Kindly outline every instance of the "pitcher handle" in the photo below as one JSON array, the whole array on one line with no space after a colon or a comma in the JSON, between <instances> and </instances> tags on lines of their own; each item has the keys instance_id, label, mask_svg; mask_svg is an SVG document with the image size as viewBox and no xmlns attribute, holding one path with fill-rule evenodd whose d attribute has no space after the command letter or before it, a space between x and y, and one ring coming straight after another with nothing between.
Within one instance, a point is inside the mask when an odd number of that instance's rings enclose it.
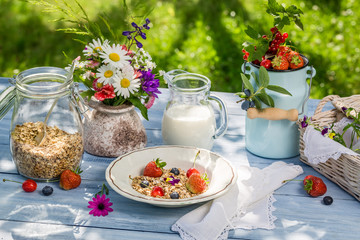
<instances>
[{"instance_id":1,"label":"pitcher handle","mask_svg":"<svg viewBox=\"0 0 360 240\"><path fill-rule=\"evenodd\" d=\"M300 113L298 115L300 116L304 114L305 110L305 104L307 104L308 99L309 101L311 90L312 82L313 78L316 74L316 69L312 66L307 66L306 69L306 71L309 71L310 69L310 73L307 73L307 78L310 78L309 89L306 97L302 105L302 109Z\"/></svg>"},{"instance_id":2,"label":"pitcher handle","mask_svg":"<svg viewBox=\"0 0 360 240\"><path fill-rule=\"evenodd\" d=\"M209 98L210 100L214 100L215 101L219 104L220 112L220 116L221 122L220 126L216 129L215 134L212 138L216 139L224 135L228 127L228 117L227 108L223 100L219 97L215 95L210 95Z\"/></svg>"}]
</instances>

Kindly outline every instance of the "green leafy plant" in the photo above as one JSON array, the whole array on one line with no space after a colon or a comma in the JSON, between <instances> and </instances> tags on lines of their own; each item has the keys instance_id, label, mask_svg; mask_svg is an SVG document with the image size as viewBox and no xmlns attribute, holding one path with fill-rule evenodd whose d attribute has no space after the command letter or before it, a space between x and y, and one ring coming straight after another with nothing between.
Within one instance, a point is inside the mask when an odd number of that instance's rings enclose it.
<instances>
[{"instance_id":1,"label":"green leafy plant","mask_svg":"<svg viewBox=\"0 0 360 240\"><path fill-rule=\"evenodd\" d=\"M292 96L290 92L283 88L279 86L275 85L269 85L269 76L268 71L262 65L259 69L259 77L253 71L251 74L254 79L258 89L255 89L251 82L246 76L246 75L242 73L241 76L245 88L243 92L235 93L242 99L236 102L242 102L242 110L246 110L250 107L255 107L260 110L262 109L262 102L267 105L271 107L275 107L274 101L272 97L266 92L266 89L283 94Z\"/></svg>"},{"instance_id":2,"label":"green leafy plant","mask_svg":"<svg viewBox=\"0 0 360 240\"><path fill-rule=\"evenodd\" d=\"M274 17L274 28L271 29L272 34L267 35L263 35L250 26L248 25L245 32L252 40L252 42L247 41L243 43L244 49L249 55L245 59L251 62L257 60L261 61L262 57L266 55L266 53L275 52L270 50L271 43L275 40L277 31L282 29L286 26L291 24L292 22L296 25L303 30L303 25L300 18L301 14L303 14L302 10L294 5L288 6L290 7L285 7L277 2L276 0L268 0L268 3L266 11L269 14ZM287 38L287 34L285 38Z\"/></svg>"}]
</instances>

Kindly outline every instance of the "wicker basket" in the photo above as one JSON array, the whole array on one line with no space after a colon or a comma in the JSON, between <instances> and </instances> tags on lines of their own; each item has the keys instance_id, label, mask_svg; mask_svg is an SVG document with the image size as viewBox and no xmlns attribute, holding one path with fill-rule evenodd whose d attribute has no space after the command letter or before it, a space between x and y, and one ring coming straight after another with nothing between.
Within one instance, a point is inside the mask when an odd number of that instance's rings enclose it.
<instances>
[{"instance_id":1,"label":"wicker basket","mask_svg":"<svg viewBox=\"0 0 360 240\"><path fill-rule=\"evenodd\" d=\"M350 194L360 201L360 156L352 156L344 154L337 160L330 158L324 163L314 164L310 164L304 154L304 146L303 135L306 129L302 127L299 119L298 123L300 134L300 160L314 168L317 171L338 185ZM312 122L321 126L329 126L333 123L338 121L345 116L340 109L343 107L351 107L360 112L360 95L356 95L344 98L335 95L331 95L322 99L318 105L312 118ZM324 105L331 100L335 107L334 109L322 112Z\"/></svg>"}]
</instances>

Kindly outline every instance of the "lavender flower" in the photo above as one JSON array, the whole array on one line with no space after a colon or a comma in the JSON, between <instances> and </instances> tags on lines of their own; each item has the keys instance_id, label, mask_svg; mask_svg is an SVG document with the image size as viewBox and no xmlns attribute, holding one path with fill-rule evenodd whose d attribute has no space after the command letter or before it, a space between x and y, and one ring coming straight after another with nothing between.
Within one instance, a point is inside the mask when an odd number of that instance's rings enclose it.
<instances>
[{"instance_id":1,"label":"lavender flower","mask_svg":"<svg viewBox=\"0 0 360 240\"><path fill-rule=\"evenodd\" d=\"M142 75L141 77L142 83L142 88L145 92L158 98L157 93L159 94L162 93L158 90L159 84L159 79L155 79L155 74L152 74L151 70L147 70L149 71L141 71Z\"/></svg>"}]
</instances>

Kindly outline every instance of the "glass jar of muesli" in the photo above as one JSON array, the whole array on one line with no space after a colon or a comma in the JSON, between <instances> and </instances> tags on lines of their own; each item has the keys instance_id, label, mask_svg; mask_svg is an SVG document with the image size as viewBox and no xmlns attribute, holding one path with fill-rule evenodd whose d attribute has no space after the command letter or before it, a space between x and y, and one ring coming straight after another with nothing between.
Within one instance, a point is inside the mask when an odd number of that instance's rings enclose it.
<instances>
[{"instance_id":1,"label":"glass jar of muesli","mask_svg":"<svg viewBox=\"0 0 360 240\"><path fill-rule=\"evenodd\" d=\"M19 173L25 177L41 181L56 180L64 170L69 169L74 170L81 165L83 150L83 130L81 118L81 109L78 100L82 100L78 92L77 83L73 82L72 72L61 68L51 67L38 67L23 71L9 80L12 86L4 90L0 98L0 119L4 116L9 109L13 106L13 111L10 130L10 148L13 160Z\"/></svg>"}]
</instances>

